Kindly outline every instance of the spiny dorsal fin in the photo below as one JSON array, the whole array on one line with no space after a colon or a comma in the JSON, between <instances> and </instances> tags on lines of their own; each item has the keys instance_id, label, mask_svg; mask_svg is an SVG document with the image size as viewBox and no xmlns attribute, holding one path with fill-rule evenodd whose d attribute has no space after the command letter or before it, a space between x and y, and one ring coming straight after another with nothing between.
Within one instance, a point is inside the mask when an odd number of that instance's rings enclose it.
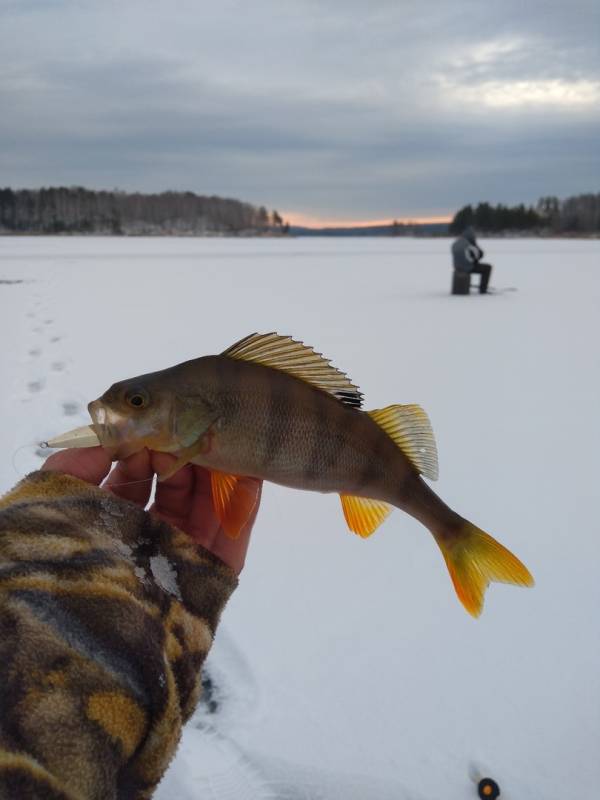
<instances>
[{"instance_id":1,"label":"spiny dorsal fin","mask_svg":"<svg viewBox=\"0 0 600 800\"><path fill-rule=\"evenodd\" d=\"M429 419L426 413L419 405L392 405L383 409L368 411L369 416L387 433L412 463L419 473L432 480L438 480L438 460L435 440Z\"/></svg>"},{"instance_id":2,"label":"spiny dorsal fin","mask_svg":"<svg viewBox=\"0 0 600 800\"><path fill-rule=\"evenodd\" d=\"M261 334L254 333L237 342L222 353L223 356L253 362L285 372L314 386L332 395L345 404L357 408L362 405L362 394L346 375L331 365L329 361L309 347L287 336L281 336L275 333Z\"/></svg>"},{"instance_id":3,"label":"spiny dorsal fin","mask_svg":"<svg viewBox=\"0 0 600 800\"><path fill-rule=\"evenodd\" d=\"M364 538L370 536L389 514L393 508L385 502L356 496L340 494L343 511L346 521L350 530Z\"/></svg>"}]
</instances>

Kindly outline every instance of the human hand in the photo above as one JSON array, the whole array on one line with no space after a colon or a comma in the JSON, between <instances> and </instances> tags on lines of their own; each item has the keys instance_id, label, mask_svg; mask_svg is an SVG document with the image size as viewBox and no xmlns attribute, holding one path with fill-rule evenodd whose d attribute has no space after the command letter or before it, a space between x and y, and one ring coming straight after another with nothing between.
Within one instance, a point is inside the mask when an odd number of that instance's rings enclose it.
<instances>
[{"instance_id":1,"label":"human hand","mask_svg":"<svg viewBox=\"0 0 600 800\"><path fill-rule=\"evenodd\" d=\"M154 503L149 510L150 513L185 532L198 543L220 558L238 574L243 568L252 528L258 509L258 503L249 520L237 539L231 539L225 535L213 510L210 479L210 473L201 466L187 465L171 477L157 484ZM175 461L175 457L169 454L143 450L117 463L111 473L111 460L102 447L63 450L50 456L41 469L65 473L97 485L119 497L145 508L149 502L154 474L163 472ZM263 483L252 478L242 478L244 482ZM262 486L259 485L259 503Z\"/></svg>"}]
</instances>

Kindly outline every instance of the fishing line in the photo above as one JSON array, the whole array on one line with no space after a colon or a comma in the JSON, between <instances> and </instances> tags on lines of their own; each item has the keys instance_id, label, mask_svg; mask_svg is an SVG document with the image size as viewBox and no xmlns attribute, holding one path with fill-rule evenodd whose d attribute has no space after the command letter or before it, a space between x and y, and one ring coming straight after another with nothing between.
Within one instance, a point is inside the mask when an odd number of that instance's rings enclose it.
<instances>
[{"instance_id":1,"label":"fishing line","mask_svg":"<svg viewBox=\"0 0 600 800\"><path fill-rule=\"evenodd\" d=\"M48 447L46 442L36 442L27 444L20 446L13 451L11 458L11 463L14 471L20 479L24 477L27 473L16 465L16 458L19 453L24 450L31 449L33 455L38 450L48 450L48 457L54 452L59 452L52 448ZM138 484L149 483L153 483L156 476L154 474L152 477L128 481L124 481L116 483L111 483L108 488L124 487ZM109 478L113 470L111 471L100 485L104 487ZM32 472L35 467L32 467Z\"/></svg>"},{"instance_id":2,"label":"fishing line","mask_svg":"<svg viewBox=\"0 0 600 800\"><path fill-rule=\"evenodd\" d=\"M41 446L39 442L36 442L23 445L15 449L12 454L11 459L11 463L14 471L20 479L25 476L26 472L22 471L17 465L15 461L17 454L23 450L31 448L32 450L32 455L36 451L32 448L38 448Z\"/></svg>"},{"instance_id":3,"label":"fishing line","mask_svg":"<svg viewBox=\"0 0 600 800\"><path fill-rule=\"evenodd\" d=\"M113 488L133 485L137 484L150 483L154 482L155 475L149 478L117 483L110 483L108 486L107 483L110 477L110 472L109 474L102 484L99 484L104 488L113 489Z\"/></svg>"}]
</instances>

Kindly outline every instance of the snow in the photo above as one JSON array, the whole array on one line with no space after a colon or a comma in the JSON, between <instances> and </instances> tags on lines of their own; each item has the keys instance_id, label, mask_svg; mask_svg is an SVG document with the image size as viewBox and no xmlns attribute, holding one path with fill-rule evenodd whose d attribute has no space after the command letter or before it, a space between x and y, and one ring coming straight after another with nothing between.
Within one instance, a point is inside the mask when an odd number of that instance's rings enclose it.
<instances>
[{"instance_id":1,"label":"snow","mask_svg":"<svg viewBox=\"0 0 600 800\"><path fill-rule=\"evenodd\" d=\"M598 530L600 240L485 240L481 243L495 269L491 284L519 290L491 297L450 297L450 241L443 239L162 239L0 237L1 441L0 489L4 490L41 462L34 443L87 421L85 406L114 381L223 349L249 332L273 330L300 338L326 355L362 387L367 409L395 402L421 404L431 416L440 454L440 478L435 488L447 503L502 541L529 566L538 584L531 590L495 585L489 590L483 615L475 622L460 607L433 537L413 519L396 510L367 542L346 532L338 498L267 486L242 581L227 608L207 667L217 691L217 712L201 708L186 729L180 750L156 797L314 800L476 797L470 771L482 771L499 781L503 799L593 797L600 778L600 716Z\"/></svg>"}]
</instances>

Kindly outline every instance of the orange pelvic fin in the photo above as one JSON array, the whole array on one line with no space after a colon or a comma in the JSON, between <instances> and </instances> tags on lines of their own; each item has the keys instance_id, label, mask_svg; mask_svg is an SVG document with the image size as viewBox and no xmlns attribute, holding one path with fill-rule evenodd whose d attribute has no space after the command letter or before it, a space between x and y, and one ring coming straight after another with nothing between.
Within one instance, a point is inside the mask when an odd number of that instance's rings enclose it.
<instances>
[{"instance_id":1,"label":"orange pelvic fin","mask_svg":"<svg viewBox=\"0 0 600 800\"><path fill-rule=\"evenodd\" d=\"M217 471L211 471L211 485L214 510L226 535L235 540L249 520L260 498L261 485L259 481L249 479Z\"/></svg>"},{"instance_id":2,"label":"orange pelvic fin","mask_svg":"<svg viewBox=\"0 0 600 800\"><path fill-rule=\"evenodd\" d=\"M369 537L386 518L392 509L390 505L384 502L356 496L340 494L340 497L345 518L350 530L364 538Z\"/></svg>"},{"instance_id":3,"label":"orange pelvic fin","mask_svg":"<svg viewBox=\"0 0 600 800\"><path fill-rule=\"evenodd\" d=\"M485 590L491 581L530 587L534 585L534 579L521 561L495 539L466 520L453 542L446 543L445 537L436 537L444 557L458 597L465 608L473 617L478 617L483 608Z\"/></svg>"}]
</instances>

